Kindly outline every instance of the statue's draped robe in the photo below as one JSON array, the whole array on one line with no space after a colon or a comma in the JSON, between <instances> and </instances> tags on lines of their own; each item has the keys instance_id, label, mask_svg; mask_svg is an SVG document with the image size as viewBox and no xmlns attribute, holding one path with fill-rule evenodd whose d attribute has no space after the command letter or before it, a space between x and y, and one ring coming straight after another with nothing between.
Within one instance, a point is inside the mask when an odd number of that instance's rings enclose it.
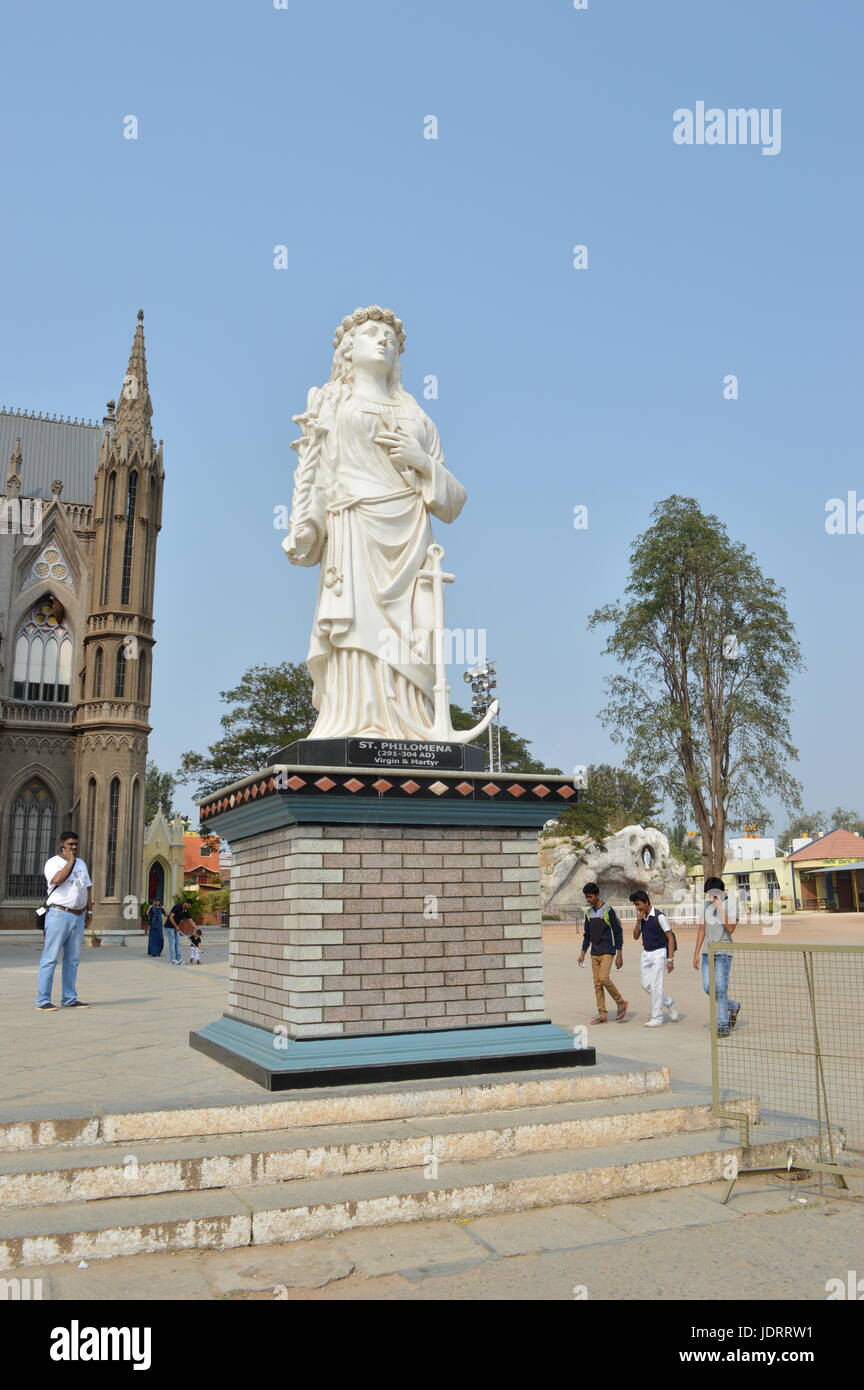
<instances>
[{"instance_id":1,"label":"statue's draped robe","mask_svg":"<svg viewBox=\"0 0 864 1390\"><path fill-rule=\"evenodd\" d=\"M314 546L299 563L320 565L320 582L307 663L314 682L313 702L319 714L309 737L377 736L398 739L430 738L434 712L433 617L431 584L419 577L433 539L429 516L452 522L462 509L467 492L446 468L436 427L410 396L386 407L347 396L323 419L315 413L323 393L312 390L303 428L306 435L321 440L314 471L295 491L290 537L301 522L312 522L318 534ZM405 466L401 472L385 447L375 444L375 436L398 425L416 438L433 465L428 480Z\"/></svg>"}]
</instances>

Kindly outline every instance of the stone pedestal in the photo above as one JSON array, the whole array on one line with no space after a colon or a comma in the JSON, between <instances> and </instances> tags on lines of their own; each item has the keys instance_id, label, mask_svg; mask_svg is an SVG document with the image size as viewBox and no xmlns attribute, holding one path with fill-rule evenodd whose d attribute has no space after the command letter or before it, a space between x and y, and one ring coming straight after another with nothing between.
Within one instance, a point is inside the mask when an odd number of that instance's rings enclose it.
<instances>
[{"instance_id":1,"label":"stone pedestal","mask_svg":"<svg viewBox=\"0 0 864 1390\"><path fill-rule=\"evenodd\" d=\"M192 1045L272 1088L374 1079L594 1062L593 1049L574 1048L572 1037L545 1018L537 840L538 826L577 794L566 778L417 771L381 774L380 769L275 766L202 802L202 824L232 842L230 985L225 1017L192 1036Z\"/></svg>"}]
</instances>

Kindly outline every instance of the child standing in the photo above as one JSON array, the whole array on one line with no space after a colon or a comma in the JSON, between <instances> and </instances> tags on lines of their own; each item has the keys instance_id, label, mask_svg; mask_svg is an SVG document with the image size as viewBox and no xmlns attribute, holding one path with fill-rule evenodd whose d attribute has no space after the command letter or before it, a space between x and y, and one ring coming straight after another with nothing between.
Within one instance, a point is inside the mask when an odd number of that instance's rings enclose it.
<instances>
[{"instance_id":1,"label":"child standing","mask_svg":"<svg viewBox=\"0 0 864 1390\"><path fill-rule=\"evenodd\" d=\"M630 901L636 906L637 922L633 932L634 940L642 939L641 976L642 987L649 995L651 1002L651 1016L644 1026L656 1027L664 1024L663 1009L667 1010L670 1021L676 1021L679 1015L673 999L664 993L665 975L674 969L675 939L665 914L652 908L648 895L643 889L630 894Z\"/></svg>"},{"instance_id":2,"label":"child standing","mask_svg":"<svg viewBox=\"0 0 864 1390\"><path fill-rule=\"evenodd\" d=\"M197 965L202 963L202 951L201 949L203 933L199 924L195 929L194 933L188 938L190 946L190 965Z\"/></svg>"}]
</instances>

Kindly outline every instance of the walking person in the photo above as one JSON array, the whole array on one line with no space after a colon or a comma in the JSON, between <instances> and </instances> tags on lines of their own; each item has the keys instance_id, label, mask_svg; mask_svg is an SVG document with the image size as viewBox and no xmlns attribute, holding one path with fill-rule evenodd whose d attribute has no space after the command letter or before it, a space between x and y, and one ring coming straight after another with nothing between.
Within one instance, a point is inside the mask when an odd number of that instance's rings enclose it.
<instances>
[{"instance_id":1,"label":"walking person","mask_svg":"<svg viewBox=\"0 0 864 1390\"><path fill-rule=\"evenodd\" d=\"M164 948L163 921L165 914L160 899L154 899L150 906L148 914L149 927L148 934L148 955L154 957L160 957Z\"/></svg>"},{"instance_id":2,"label":"walking person","mask_svg":"<svg viewBox=\"0 0 864 1390\"><path fill-rule=\"evenodd\" d=\"M677 1021L679 1016L674 1000L664 992L666 976L674 969L675 938L665 914L653 908L648 895L644 890L637 890L629 895L636 909L637 921L633 931L634 940L642 939L641 982L651 1001L651 1016L644 1026L649 1027L661 1026L664 1022L663 1011L667 1011L670 1021Z\"/></svg>"},{"instance_id":3,"label":"walking person","mask_svg":"<svg viewBox=\"0 0 864 1390\"><path fill-rule=\"evenodd\" d=\"M613 956L618 970L623 967L623 934L620 922L614 909L603 901L597 884L592 882L584 885L583 892L587 903L582 946L578 961L579 966L584 966L585 956L590 943L592 971L598 1014L590 1021L595 1024L607 1023L607 1009L605 995L607 991L617 1007L616 1022L625 1020L629 1001L625 1000L610 978Z\"/></svg>"},{"instance_id":4,"label":"walking person","mask_svg":"<svg viewBox=\"0 0 864 1390\"><path fill-rule=\"evenodd\" d=\"M189 909L185 901L173 905L165 920L165 934L168 941L171 964L178 965L182 964L180 945L180 923L190 917Z\"/></svg>"},{"instance_id":5,"label":"walking person","mask_svg":"<svg viewBox=\"0 0 864 1390\"><path fill-rule=\"evenodd\" d=\"M730 943L737 924L737 908L733 899L726 893L724 881L718 877L710 877L705 880L705 902L703 923L699 925L693 959L694 970L701 967L703 988L706 994L710 993L709 969L706 942ZM732 959L732 953L717 951L714 956L717 1037L727 1037L736 1024L741 1007L740 1003L730 999L728 993Z\"/></svg>"},{"instance_id":6,"label":"walking person","mask_svg":"<svg viewBox=\"0 0 864 1390\"><path fill-rule=\"evenodd\" d=\"M44 941L39 967L36 1000L36 1008L42 1011L57 1011L51 997L56 963L62 951L61 1006L67 1008L88 1008L77 996L77 972L85 927L92 921L92 884L85 862L78 857L78 836L66 830L60 837L58 854L49 858L44 867L47 888Z\"/></svg>"}]
</instances>

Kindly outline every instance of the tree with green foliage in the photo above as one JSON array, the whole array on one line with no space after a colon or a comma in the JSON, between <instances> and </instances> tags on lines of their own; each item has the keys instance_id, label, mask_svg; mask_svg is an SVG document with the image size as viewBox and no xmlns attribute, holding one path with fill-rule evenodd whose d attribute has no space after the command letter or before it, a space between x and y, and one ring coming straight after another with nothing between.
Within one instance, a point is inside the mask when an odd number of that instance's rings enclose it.
<instances>
[{"instance_id":1,"label":"tree with green foliage","mask_svg":"<svg viewBox=\"0 0 864 1390\"><path fill-rule=\"evenodd\" d=\"M172 801L176 785L176 778L170 773L160 771L155 761L149 760L146 766L144 819L146 825L150 823L160 809L168 820L172 817Z\"/></svg>"},{"instance_id":2,"label":"tree with green foliage","mask_svg":"<svg viewBox=\"0 0 864 1390\"><path fill-rule=\"evenodd\" d=\"M855 834L864 836L864 821L858 811L837 807L828 819L828 823L832 829L845 829Z\"/></svg>"},{"instance_id":3,"label":"tree with green foliage","mask_svg":"<svg viewBox=\"0 0 864 1390\"><path fill-rule=\"evenodd\" d=\"M684 864L687 869L693 868L700 864L702 857L701 852L693 837L689 835L684 821L676 820L672 825L662 827L669 842L671 855L680 862Z\"/></svg>"},{"instance_id":4,"label":"tree with green foliage","mask_svg":"<svg viewBox=\"0 0 864 1390\"><path fill-rule=\"evenodd\" d=\"M305 664L286 662L278 666L259 665L248 670L235 688L220 693L220 698L233 706L221 719L223 735L203 753L188 751L183 754L177 781L193 784L194 796L201 798L268 765L273 753L294 740L307 737L318 715L312 703L312 682ZM506 772L556 772L532 757L528 750L530 742L501 725L502 769ZM470 729L477 721L464 710L451 704L451 717L454 729ZM478 745L486 750L485 736Z\"/></svg>"},{"instance_id":5,"label":"tree with green foliage","mask_svg":"<svg viewBox=\"0 0 864 1390\"><path fill-rule=\"evenodd\" d=\"M200 798L267 765L273 753L289 743L307 736L318 715L312 703L312 681L305 663L284 662L277 666L260 665L249 669L235 688L220 693L220 699L233 706L221 719L223 734L204 754L193 751L183 753L177 781L193 784L195 796Z\"/></svg>"},{"instance_id":6,"label":"tree with green foliage","mask_svg":"<svg viewBox=\"0 0 864 1390\"><path fill-rule=\"evenodd\" d=\"M778 838L778 847L782 853L790 853L794 839L807 837L816 838L823 832L827 823L825 815L820 810L809 813L803 813L793 818L787 827Z\"/></svg>"},{"instance_id":7,"label":"tree with green foliage","mask_svg":"<svg viewBox=\"0 0 864 1390\"><path fill-rule=\"evenodd\" d=\"M806 837L817 838L831 830L844 829L864 837L864 819L857 811L838 807L830 815L817 811L800 815L794 818L779 838L778 846L783 853L790 853L794 839Z\"/></svg>"},{"instance_id":8,"label":"tree with green foliage","mask_svg":"<svg viewBox=\"0 0 864 1390\"><path fill-rule=\"evenodd\" d=\"M588 766L585 789L580 791L576 804L567 808L556 824L549 827L548 835L568 834L575 839L587 836L599 847L607 836L629 825L638 824L645 826L655 824L661 807L662 797L640 777L624 769L607 764L597 764Z\"/></svg>"},{"instance_id":9,"label":"tree with green foliage","mask_svg":"<svg viewBox=\"0 0 864 1390\"><path fill-rule=\"evenodd\" d=\"M789 680L803 664L781 588L763 574L753 555L732 539L718 517L704 514L694 499L674 495L654 507L651 521L633 542L625 600L597 609L589 625L612 628L604 653L616 659L622 669L607 682L608 702L601 716L616 741L626 743L629 763L658 793L668 797L679 817L691 813L701 835L704 874L723 874L727 826L731 818L757 823L767 819L765 798L773 794L794 808L800 805L800 787L789 770L798 753L791 741Z\"/></svg>"}]
</instances>

